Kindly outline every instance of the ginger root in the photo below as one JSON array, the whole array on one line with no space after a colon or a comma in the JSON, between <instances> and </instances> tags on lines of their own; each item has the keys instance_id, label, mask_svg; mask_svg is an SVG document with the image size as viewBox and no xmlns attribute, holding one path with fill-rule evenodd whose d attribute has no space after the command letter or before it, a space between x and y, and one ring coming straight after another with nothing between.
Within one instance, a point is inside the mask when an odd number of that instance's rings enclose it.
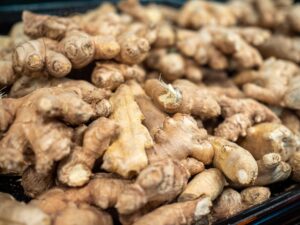
<instances>
[{"instance_id":1,"label":"ginger root","mask_svg":"<svg viewBox=\"0 0 300 225\"><path fill-rule=\"evenodd\" d=\"M143 216L133 223L133 225L147 225L154 224L159 225L172 224L177 225L181 224L190 225L195 223L199 221L205 220L210 211L212 204L208 197L203 197L205 198L200 198L196 200L184 202L175 203L159 207L155 210Z\"/></svg>"},{"instance_id":2,"label":"ginger root","mask_svg":"<svg viewBox=\"0 0 300 225\"><path fill-rule=\"evenodd\" d=\"M11 195L4 193L0 193L0 224L9 224L40 225L51 225L51 221L50 217L37 207L29 205L25 205L24 203L16 201Z\"/></svg>"},{"instance_id":3,"label":"ginger root","mask_svg":"<svg viewBox=\"0 0 300 225\"><path fill-rule=\"evenodd\" d=\"M294 153L293 153L291 157L290 158L289 163L292 169L292 179L298 182L300 182L300 153L299 151Z\"/></svg>"},{"instance_id":4,"label":"ginger root","mask_svg":"<svg viewBox=\"0 0 300 225\"><path fill-rule=\"evenodd\" d=\"M146 154L146 150L152 147L153 143L152 139L147 129L142 124L143 115L134 99L134 96L128 85L121 85L116 92L111 98L110 101L114 110L110 118L114 120L120 126L120 134L118 137L106 151L103 157L103 161L102 168L108 171L117 173L125 177L130 177L139 173L142 169L146 167L148 163L148 159Z\"/></svg>"},{"instance_id":5,"label":"ginger root","mask_svg":"<svg viewBox=\"0 0 300 225\"><path fill-rule=\"evenodd\" d=\"M279 153L283 161L287 161L296 149L297 145L294 134L286 127L283 125L275 123L262 123L252 127L247 130L247 136L239 142L240 146L246 149L252 154L255 159L261 159L265 154L272 153Z\"/></svg>"},{"instance_id":6,"label":"ginger root","mask_svg":"<svg viewBox=\"0 0 300 225\"><path fill-rule=\"evenodd\" d=\"M208 197L213 201L220 195L223 189L226 182L224 177L221 172L217 169L216 168L212 168L202 172L197 175L190 181L185 189L181 194L178 199L180 201L187 201L194 200L202 196L204 196ZM206 188L209 187L211 188Z\"/></svg>"},{"instance_id":7,"label":"ginger root","mask_svg":"<svg viewBox=\"0 0 300 225\"><path fill-rule=\"evenodd\" d=\"M210 137L210 141L213 146L215 154L214 156L213 163L214 167L219 168L228 179L235 184L241 185L243 186L252 184L256 181L258 170L257 164L254 158L248 151L234 143L233 143L222 138L214 137ZM234 162L235 166L234 167L230 164Z\"/></svg>"}]
</instances>

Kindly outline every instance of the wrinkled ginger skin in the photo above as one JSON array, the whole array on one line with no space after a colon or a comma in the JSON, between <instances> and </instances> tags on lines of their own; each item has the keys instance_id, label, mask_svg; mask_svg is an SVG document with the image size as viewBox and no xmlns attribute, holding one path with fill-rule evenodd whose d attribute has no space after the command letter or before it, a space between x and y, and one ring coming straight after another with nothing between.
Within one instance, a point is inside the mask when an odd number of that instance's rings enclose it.
<instances>
[{"instance_id":1,"label":"wrinkled ginger skin","mask_svg":"<svg viewBox=\"0 0 300 225\"><path fill-rule=\"evenodd\" d=\"M222 138L214 137L210 137L210 141L213 146L215 153L213 164L216 168L220 169L228 179L230 179L234 184L243 185L241 186L249 185L254 183L258 173L258 169L257 164L254 158L248 151L234 143L226 140ZM232 166L232 162L234 162L234 166Z\"/></svg>"},{"instance_id":2,"label":"wrinkled ginger skin","mask_svg":"<svg viewBox=\"0 0 300 225\"><path fill-rule=\"evenodd\" d=\"M3 224L8 224L41 225L51 225L51 220L49 216L40 209L37 207L29 205L24 204L26 203L16 201L12 196L6 193L0 193L0 223Z\"/></svg>"},{"instance_id":3,"label":"wrinkled ginger skin","mask_svg":"<svg viewBox=\"0 0 300 225\"><path fill-rule=\"evenodd\" d=\"M178 199L180 201L187 201L194 200L202 196L204 196L208 197L213 201L215 200L222 191L226 182L224 177L221 172L217 169L216 168L212 168L202 172L197 175L190 181L185 189L181 194ZM206 187L211 187L209 188Z\"/></svg>"},{"instance_id":4,"label":"wrinkled ginger skin","mask_svg":"<svg viewBox=\"0 0 300 225\"><path fill-rule=\"evenodd\" d=\"M117 173L125 177L129 177L139 173L142 169L146 167L148 163L148 159L145 151L153 146L153 141L146 127L142 126L143 115L134 99L134 96L128 85L121 85L111 98L110 101L114 110L110 118L118 124L120 128L120 133L117 139L112 143L104 154L102 168L108 171Z\"/></svg>"},{"instance_id":5,"label":"wrinkled ginger skin","mask_svg":"<svg viewBox=\"0 0 300 225\"><path fill-rule=\"evenodd\" d=\"M296 181L296 182L300 182L300 153L299 151L294 153L293 154L290 159L289 162L290 166L291 164L292 170L292 179Z\"/></svg>"},{"instance_id":6,"label":"wrinkled ginger skin","mask_svg":"<svg viewBox=\"0 0 300 225\"><path fill-rule=\"evenodd\" d=\"M91 125L89 125L83 136L83 143L82 148L75 148L71 154L65 159L60 163L58 171L58 179L69 186L81 186L87 183L92 174L92 169L97 158L100 158L113 140L117 137L118 133L118 127L112 120L102 117L93 122Z\"/></svg>"},{"instance_id":7,"label":"wrinkled ginger skin","mask_svg":"<svg viewBox=\"0 0 300 225\"><path fill-rule=\"evenodd\" d=\"M265 154L272 153L279 153L283 161L287 161L296 149L297 145L295 138L295 136L288 128L283 125L275 123L262 123L252 127L247 130L247 135L239 144L244 148L248 150L253 156L257 160L262 158Z\"/></svg>"},{"instance_id":8,"label":"wrinkled ginger skin","mask_svg":"<svg viewBox=\"0 0 300 225\"><path fill-rule=\"evenodd\" d=\"M277 153L269 153L265 155L261 159L257 161L258 169L258 174L257 178L254 183L254 185L260 185L258 186L264 185L268 185L277 182L285 180L290 176L291 172L291 166L287 163L283 161L282 162L281 156Z\"/></svg>"},{"instance_id":9,"label":"wrinkled ginger skin","mask_svg":"<svg viewBox=\"0 0 300 225\"><path fill-rule=\"evenodd\" d=\"M202 162L206 165L211 164L214 154L213 148L207 139L207 133L205 129L199 129L195 120L191 116L183 114L177 113L172 118L168 118L164 121L163 128L158 130L155 135L154 139L156 143L154 144L153 148L147 150L148 159L150 163L156 162L163 159L170 158L180 160L184 159L189 156L194 158Z\"/></svg>"},{"instance_id":10,"label":"wrinkled ginger skin","mask_svg":"<svg viewBox=\"0 0 300 225\"><path fill-rule=\"evenodd\" d=\"M270 198L271 194L270 189L267 187L255 186L253 187L249 187L242 190L240 194L245 208L248 208L255 205L260 204L264 202Z\"/></svg>"},{"instance_id":11,"label":"wrinkled ginger skin","mask_svg":"<svg viewBox=\"0 0 300 225\"><path fill-rule=\"evenodd\" d=\"M147 214L137 220L133 225L150 225L154 224L159 225L163 225L167 224L178 225L184 224L187 225L191 225L198 221L200 221L206 217L209 214L212 204L209 198L205 197L206 198L201 198L196 200L184 202L175 203L167 205L162 206Z\"/></svg>"},{"instance_id":12,"label":"wrinkled ginger skin","mask_svg":"<svg viewBox=\"0 0 300 225\"><path fill-rule=\"evenodd\" d=\"M134 184L127 186L123 193L119 197L116 207L119 213L124 214L130 214L138 210L148 203L148 202L163 203L172 201L185 187L188 181L190 174L187 169L182 166L178 161L174 160L166 159L167 160L162 160L156 163L151 164L143 170L141 171Z\"/></svg>"}]
</instances>

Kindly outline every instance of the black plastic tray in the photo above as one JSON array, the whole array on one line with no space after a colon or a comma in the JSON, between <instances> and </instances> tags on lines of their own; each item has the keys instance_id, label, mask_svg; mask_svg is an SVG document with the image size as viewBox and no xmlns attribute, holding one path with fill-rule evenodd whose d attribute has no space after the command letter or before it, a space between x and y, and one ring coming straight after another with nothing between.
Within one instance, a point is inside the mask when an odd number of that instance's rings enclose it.
<instances>
[{"instance_id":1,"label":"black plastic tray","mask_svg":"<svg viewBox=\"0 0 300 225\"><path fill-rule=\"evenodd\" d=\"M225 220L217 222L216 225L235 224L241 225L252 224L258 225L261 224L274 224L279 225L300 224L300 186L289 180L276 184L270 186L273 196L265 203L253 207ZM43 1L37 0L4 0L0 1L0 33L7 33L11 25L21 19L21 14L24 9L36 12L49 14L64 15L80 12L83 12L99 5L104 0L66 0L62 1L52 0ZM10 193L18 200L27 202L31 199L24 195L23 189L20 183L20 177L0 175L0 191ZM142 3L157 3L175 7L179 7L186 1L176 0L156 0L152 1L146 0L141 0ZM118 2L118 0L113 0L109 2Z\"/></svg>"}]
</instances>

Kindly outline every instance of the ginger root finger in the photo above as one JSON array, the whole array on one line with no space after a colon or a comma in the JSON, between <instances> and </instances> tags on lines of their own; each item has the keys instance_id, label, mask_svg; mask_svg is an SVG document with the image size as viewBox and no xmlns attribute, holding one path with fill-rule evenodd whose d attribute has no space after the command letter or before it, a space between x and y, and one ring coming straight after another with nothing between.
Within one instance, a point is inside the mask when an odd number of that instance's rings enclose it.
<instances>
[{"instance_id":1,"label":"ginger root finger","mask_svg":"<svg viewBox=\"0 0 300 225\"><path fill-rule=\"evenodd\" d=\"M23 202L19 202L14 199L11 195L4 193L0 193L0 223L3 224L8 224L41 225L51 225L51 220L49 216L37 207L29 205L25 205Z\"/></svg>"},{"instance_id":2,"label":"ginger root finger","mask_svg":"<svg viewBox=\"0 0 300 225\"><path fill-rule=\"evenodd\" d=\"M92 168L97 158L101 157L110 144L113 139L117 136L118 132L118 127L112 120L102 117L93 122L91 125L89 125L83 136L83 143L82 148L75 148L69 157L60 163L58 173L58 179L69 186L81 186L87 182L92 174Z\"/></svg>"},{"instance_id":3,"label":"ginger root finger","mask_svg":"<svg viewBox=\"0 0 300 225\"><path fill-rule=\"evenodd\" d=\"M180 224L189 225L193 224L198 221L205 220L210 211L212 204L209 198L205 197L206 198L201 198L196 200L185 202L175 203L167 205L162 206L147 214L137 220L133 225L146 225L155 224L159 225L170 224L178 225Z\"/></svg>"},{"instance_id":4,"label":"ginger root finger","mask_svg":"<svg viewBox=\"0 0 300 225\"><path fill-rule=\"evenodd\" d=\"M189 156L194 158L202 162L206 165L210 164L212 161L214 153L212 146L207 139L208 138L207 133L205 129L199 129L195 120L191 116L178 113L171 118L168 118L164 121L163 128L158 130L155 135L154 139L156 143L152 148L147 150L148 159L150 163L156 162L162 159L170 158L180 160L185 159Z\"/></svg>"},{"instance_id":5,"label":"ginger root finger","mask_svg":"<svg viewBox=\"0 0 300 225\"><path fill-rule=\"evenodd\" d=\"M292 168L292 179L296 181L296 182L300 182L300 153L299 151L294 153L293 153L291 157L290 158L289 163Z\"/></svg>"},{"instance_id":6,"label":"ginger root finger","mask_svg":"<svg viewBox=\"0 0 300 225\"><path fill-rule=\"evenodd\" d=\"M153 146L153 141L147 129L142 124L143 115L134 99L134 96L128 85L121 85L110 100L114 111L110 118L114 120L120 127L120 134L119 136L106 151L103 157L103 161L102 168L108 171L117 173L125 177L133 176L146 167L148 163L148 159L145 151ZM129 143L128 140L132 140Z\"/></svg>"},{"instance_id":7,"label":"ginger root finger","mask_svg":"<svg viewBox=\"0 0 300 225\"><path fill-rule=\"evenodd\" d=\"M186 168L185 168L177 161L166 159L167 160L162 160L156 163L151 164L143 170L141 171L134 184L127 186L119 197L116 207L120 214L130 214L138 210L144 206L149 202L156 202L163 203L171 201L184 189L188 181L190 174Z\"/></svg>"},{"instance_id":8,"label":"ginger root finger","mask_svg":"<svg viewBox=\"0 0 300 225\"><path fill-rule=\"evenodd\" d=\"M15 73L13 69L12 62L10 61L0 61L0 75L1 73L0 80L0 87L4 87L10 85L11 85L16 81L18 77L16 73Z\"/></svg>"},{"instance_id":9,"label":"ginger root finger","mask_svg":"<svg viewBox=\"0 0 300 225\"><path fill-rule=\"evenodd\" d=\"M262 123L252 127L247 130L247 136L239 142L240 146L248 150L253 156L257 160L262 158L265 154L272 153L279 153L283 161L287 161L296 149L297 145L295 138L295 136L288 128L283 125L275 123Z\"/></svg>"},{"instance_id":10,"label":"ginger root finger","mask_svg":"<svg viewBox=\"0 0 300 225\"><path fill-rule=\"evenodd\" d=\"M258 175L254 183L254 185L267 185L287 179L290 175L292 170L290 165L282 160L280 155L277 153L269 153L265 155L261 159L257 161L258 169Z\"/></svg>"},{"instance_id":11,"label":"ginger root finger","mask_svg":"<svg viewBox=\"0 0 300 225\"><path fill-rule=\"evenodd\" d=\"M222 138L214 137L210 137L210 141L214 148L215 154L213 162L213 165L224 173L224 175L234 183L242 186L249 185L254 183L258 173L258 169L257 164L254 158L248 151L234 143L226 140ZM235 165L233 168L232 163L233 161Z\"/></svg>"},{"instance_id":12,"label":"ginger root finger","mask_svg":"<svg viewBox=\"0 0 300 225\"><path fill-rule=\"evenodd\" d=\"M212 168L202 172L197 175L190 181L185 189L180 195L178 199L180 201L187 201L194 200L202 196L204 196L208 197L213 201L220 195L224 187L225 183L226 182L224 177L221 172L217 169L216 168ZM209 188L206 187L211 187Z\"/></svg>"},{"instance_id":13,"label":"ginger root finger","mask_svg":"<svg viewBox=\"0 0 300 225\"><path fill-rule=\"evenodd\" d=\"M270 198L271 194L269 187L255 186L253 187L249 187L242 190L240 194L245 208L248 208L255 205L260 204L264 202Z\"/></svg>"}]
</instances>

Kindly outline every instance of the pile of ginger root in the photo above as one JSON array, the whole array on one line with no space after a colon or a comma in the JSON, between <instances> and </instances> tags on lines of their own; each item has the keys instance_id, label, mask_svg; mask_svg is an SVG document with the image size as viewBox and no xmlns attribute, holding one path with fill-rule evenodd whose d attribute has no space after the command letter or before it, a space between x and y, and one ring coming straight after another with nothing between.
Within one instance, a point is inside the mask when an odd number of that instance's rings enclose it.
<instances>
[{"instance_id":1,"label":"pile of ginger root","mask_svg":"<svg viewBox=\"0 0 300 225\"><path fill-rule=\"evenodd\" d=\"M0 193L0 224L45 225L110 225L114 224L131 225L176 225L211 224L235 215L242 211L266 201L273 196L269 185L287 180L295 185L300 182L300 52L300 5L293 4L292 0L231 0L225 3L197 0L188 1L179 9L153 4L143 5L137 0L122 0L116 5L105 3L86 13L63 17L24 11L21 22L14 25L9 34L0 36L0 175L21 176L21 184L30 201L21 203L8 193Z\"/></svg>"}]
</instances>

